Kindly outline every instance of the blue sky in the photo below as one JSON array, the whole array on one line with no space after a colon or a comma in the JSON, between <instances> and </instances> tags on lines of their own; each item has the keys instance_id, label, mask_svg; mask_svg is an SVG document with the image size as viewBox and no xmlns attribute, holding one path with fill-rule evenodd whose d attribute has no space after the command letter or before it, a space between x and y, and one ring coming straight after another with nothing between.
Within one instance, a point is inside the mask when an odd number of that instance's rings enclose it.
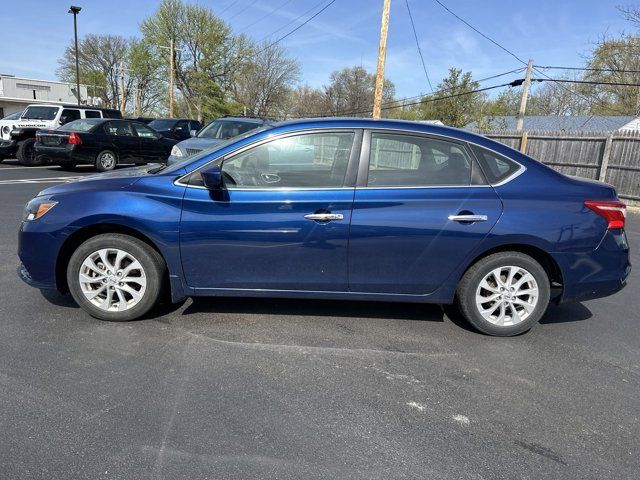
<instances>
[{"instance_id":1,"label":"blue sky","mask_svg":"<svg viewBox=\"0 0 640 480\"><path fill-rule=\"evenodd\" d=\"M442 0L447 6L481 30L525 59L532 57L538 65L581 65L594 42L603 34L615 36L624 31L633 32L632 26L624 20L615 7L625 0L570 0L500 1ZM332 6L282 43L302 64L303 82L315 86L326 84L332 71L348 66L361 65L371 71L375 70L382 0L337 0ZM72 37L72 16L67 13L69 0L22 0L3 10L0 32L0 73L46 79L56 79L57 60ZM472 71L476 79L520 67L518 62L451 16L432 0L409 0L426 64L434 87L452 66ZM238 32L242 31L259 41L321 1L317 0L291 0L278 12L269 14L287 0L199 0L200 4L209 6ZM428 90L418 55L404 0L392 0L386 74L395 84L398 96L411 96ZM93 33L137 36L139 22L153 12L159 2L152 0L73 0L83 8L79 18L79 35ZM297 24L293 24L279 32L280 36Z\"/></svg>"}]
</instances>

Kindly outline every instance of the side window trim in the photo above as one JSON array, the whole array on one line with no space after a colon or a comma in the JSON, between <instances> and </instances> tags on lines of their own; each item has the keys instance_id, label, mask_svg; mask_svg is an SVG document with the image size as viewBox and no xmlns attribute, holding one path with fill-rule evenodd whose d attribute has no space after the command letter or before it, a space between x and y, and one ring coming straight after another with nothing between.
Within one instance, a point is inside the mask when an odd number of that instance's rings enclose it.
<instances>
[{"instance_id":1,"label":"side window trim","mask_svg":"<svg viewBox=\"0 0 640 480\"><path fill-rule=\"evenodd\" d=\"M456 188L483 188L492 187L488 183L482 184L473 184L473 168L477 169L482 172L478 163L477 159L468 142L444 135L435 135L418 131L385 129L366 129L364 132L360 157L360 161L356 186L357 189L413 189ZM465 186L439 185L409 186L368 186L369 167L371 144L371 139L373 133L417 136L456 144L466 152L472 162L472 180L470 184Z\"/></svg>"},{"instance_id":2,"label":"side window trim","mask_svg":"<svg viewBox=\"0 0 640 480\"><path fill-rule=\"evenodd\" d=\"M354 133L354 137L351 154L349 159L344 183L342 187L313 188L299 187L300 190L307 190L312 189L316 190L353 189L356 185L356 180L364 132L363 128L343 127L345 128L333 127L329 128L314 128L282 133L275 137L267 137L243 146L225 154L211 159L211 160L190 172L179 177L174 182L175 185L183 186L188 188L205 189L207 187L191 184L190 180L192 176L198 176L200 171L204 170L215 164L221 166L227 160L250 149L274 140L302 134L325 133L343 133L350 132ZM252 188L251 191L277 190L277 188L257 189Z\"/></svg>"}]
</instances>

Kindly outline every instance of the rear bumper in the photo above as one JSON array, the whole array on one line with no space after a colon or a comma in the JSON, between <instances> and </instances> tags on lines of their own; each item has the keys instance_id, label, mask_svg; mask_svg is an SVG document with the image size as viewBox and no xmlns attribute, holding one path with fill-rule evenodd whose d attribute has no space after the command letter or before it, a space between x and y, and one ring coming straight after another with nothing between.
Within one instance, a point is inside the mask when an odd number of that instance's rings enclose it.
<instances>
[{"instance_id":1,"label":"rear bumper","mask_svg":"<svg viewBox=\"0 0 640 480\"><path fill-rule=\"evenodd\" d=\"M36 155L41 156L45 156L49 158L52 163L68 163L72 162L77 163L87 163L92 164L94 159L84 153L73 146L70 148L64 147L48 146L37 143L35 146Z\"/></svg>"},{"instance_id":2,"label":"rear bumper","mask_svg":"<svg viewBox=\"0 0 640 480\"><path fill-rule=\"evenodd\" d=\"M625 234L622 229L608 230L600 244L594 251L582 253L553 253L552 255L560 266L563 276L563 292L560 301L567 302L582 301L609 296L621 290L626 284L626 280L631 270L629 255L629 248Z\"/></svg>"}]
</instances>

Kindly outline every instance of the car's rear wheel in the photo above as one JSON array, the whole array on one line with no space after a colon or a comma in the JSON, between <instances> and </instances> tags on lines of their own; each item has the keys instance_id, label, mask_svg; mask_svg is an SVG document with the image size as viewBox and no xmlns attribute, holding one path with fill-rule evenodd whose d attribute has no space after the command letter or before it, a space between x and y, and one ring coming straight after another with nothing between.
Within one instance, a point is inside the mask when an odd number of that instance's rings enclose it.
<instances>
[{"instance_id":1,"label":"car's rear wheel","mask_svg":"<svg viewBox=\"0 0 640 480\"><path fill-rule=\"evenodd\" d=\"M37 166L43 164L43 159L37 156L35 150L35 139L29 138L22 141L19 145L17 151L16 156L20 164L27 166Z\"/></svg>"},{"instance_id":2,"label":"car's rear wheel","mask_svg":"<svg viewBox=\"0 0 640 480\"><path fill-rule=\"evenodd\" d=\"M110 171L116 167L117 163L117 155L113 151L109 150L104 150L99 153L96 157L95 165L97 170L101 172Z\"/></svg>"},{"instance_id":3,"label":"car's rear wheel","mask_svg":"<svg viewBox=\"0 0 640 480\"><path fill-rule=\"evenodd\" d=\"M525 332L538 322L548 307L550 296L550 286L548 277L543 267L534 258L519 252L498 252L480 260L467 270L457 288L456 300L459 308L464 317L479 330L490 335L503 336L511 336Z\"/></svg>"},{"instance_id":4,"label":"car's rear wheel","mask_svg":"<svg viewBox=\"0 0 640 480\"><path fill-rule=\"evenodd\" d=\"M104 234L91 238L80 245L72 255L67 268L67 282L71 293L76 302L91 315L97 318L110 321L128 321L141 317L157 304L161 296L165 267L164 261L157 251L139 239L127 235L117 234Z\"/></svg>"}]
</instances>

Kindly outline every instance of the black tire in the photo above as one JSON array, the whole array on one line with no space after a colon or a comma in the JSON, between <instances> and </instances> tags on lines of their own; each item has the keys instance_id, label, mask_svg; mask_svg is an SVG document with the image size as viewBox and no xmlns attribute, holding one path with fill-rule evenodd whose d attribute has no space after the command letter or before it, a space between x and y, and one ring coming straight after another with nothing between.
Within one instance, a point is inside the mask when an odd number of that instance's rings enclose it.
<instances>
[{"instance_id":1,"label":"black tire","mask_svg":"<svg viewBox=\"0 0 640 480\"><path fill-rule=\"evenodd\" d=\"M115 152L111 150L103 150L96 155L95 165L96 169L101 172L111 171L114 170L118 162L118 158Z\"/></svg>"},{"instance_id":2,"label":"black tire","mask_svg":"<svg viewBox=\"0 0 640 480\"><path fill-rule=\"evenodd\" d=\"M61 162L59 163L59 167L63 170L67 171L71 171L75 170L76 166L76 162L72 162L64 161L66 162Z\"/></svg>"},{"instance_id":3,"label":"black tire","mask_svg":"<svg viewBox=\"0 0 640 480\"><path fill-rule=\"evenodd\" d=\"M160 254L146 243L136 238L121 234L102 234L91 238L80 245L71 256L67 269L67 283L71 294L80 307L92 316L99 319L116 322L136 320L151 310L157 304L161 297L164 289L164 282L166 266ZM109 311L101 309L86 298L80 286L79 275L83 263L91 254L105 248L112 248L122 250L132 255L141 264L145 274L146 284L146 289L138 303L123 311Z\"/></svg>"},{"instance_id":4,"label":"black tire","mask_svg":"<svg viewBox=\"0 0 640 480\"><path fill-rule=\"evenodd\" d=\"M26 166L37 166L42 164L42 158L36 155L34 146L35 142L35 138L29 138L24 140L19 143L16 156L20 164Z\"/></svg>"},{"instance_id":5,"label":"black tire","mask_svg":"<svg viewBox=\"0 0 640 480\"><path fill-rule=\"evenodd\" d=\"M477 329L484 333L495 336L512 336L520 334L529 330L538 322L545 312L549 304L550 296L550 285L548 276L542 266L530 256L519 252L498 252L482 259L469 268L458 285L456 293L456 301L458 308L465 319ZM538 288L538 297L534 308L524 320L513 325L504 326L495 324L484 318L476 304L476 294L482 280L494 270L505 266L513 266L523 268L532 275ZM498 305L503 301L499 300Z\"/></svg>"}]
</instances>

